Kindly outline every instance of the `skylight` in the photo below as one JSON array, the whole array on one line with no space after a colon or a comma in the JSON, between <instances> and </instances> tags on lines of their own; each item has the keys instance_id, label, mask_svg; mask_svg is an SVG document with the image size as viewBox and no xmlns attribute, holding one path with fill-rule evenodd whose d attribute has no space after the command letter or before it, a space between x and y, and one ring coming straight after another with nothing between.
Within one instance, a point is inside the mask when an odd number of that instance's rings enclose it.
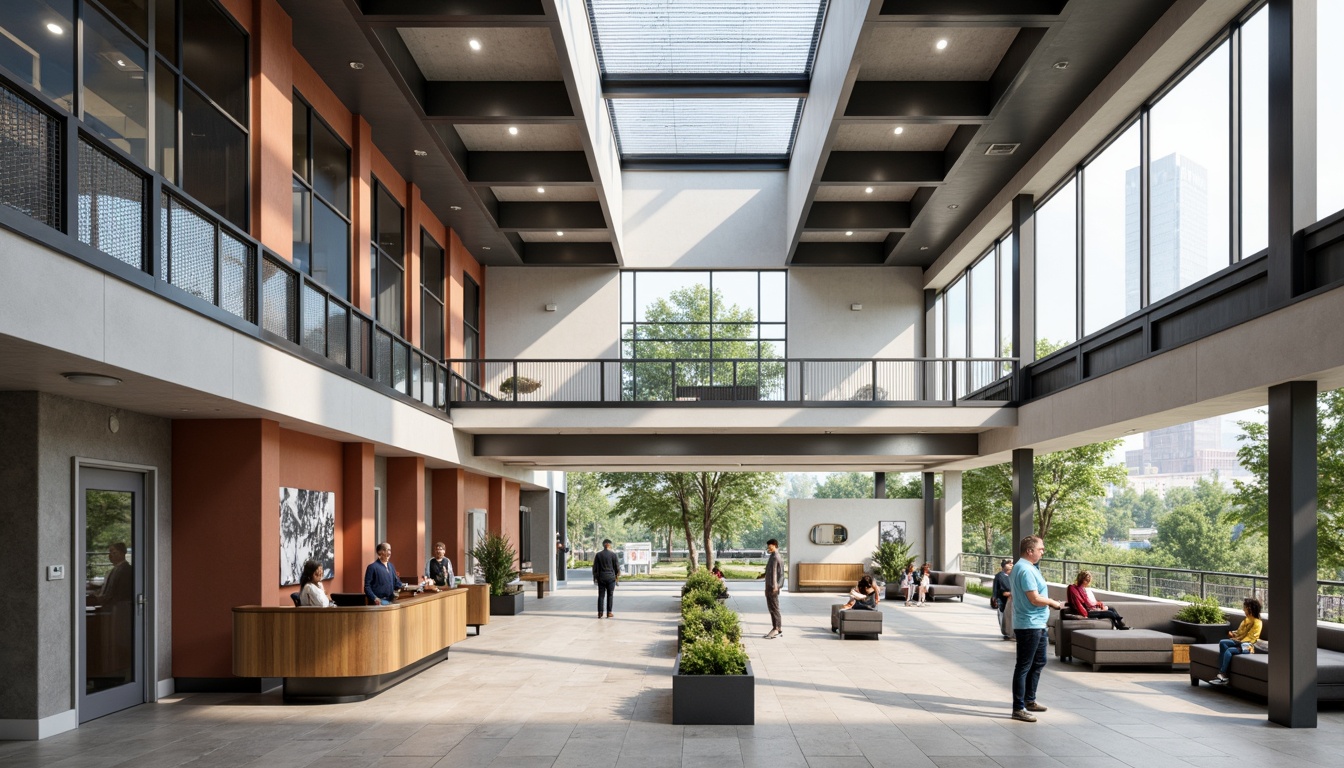
<instances>
[{"instance_id":1,"label":"skylight","mask_svg":"<svg viewBox=\"0 0 1344 768\"><path fill-rule=\"evenodd\" d=\"M790 156L826 10L826 0L586 0L603 84L626 80L641 82L641 92L620 97L614 87L607 102L622 159L709 157L725 161L766 159L784 161ZM797 93L753 94L759 98L746 98L752 86L774 78L802 79ZM675 91L680 84L715 81L716 93L690 96ZM657 92L666 86L666 96Z\"/></svg>"}]
</instances>

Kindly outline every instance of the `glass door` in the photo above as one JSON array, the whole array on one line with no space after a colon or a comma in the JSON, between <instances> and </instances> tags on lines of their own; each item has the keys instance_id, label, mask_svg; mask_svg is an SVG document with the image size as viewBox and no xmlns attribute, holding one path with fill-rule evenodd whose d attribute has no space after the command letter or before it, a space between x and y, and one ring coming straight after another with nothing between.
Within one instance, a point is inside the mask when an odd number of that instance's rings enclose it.
<instances>
[{"instance_id":1,"label":"glass door","mask_svg":"<svg viewBox=\"0 0 1344 768\"><path fill-rule=\"evenodd\" d=\"M84 468L80 472L78 524L83 533L79 540L77 583L84 583L84 616L78 656L79 692L79 720L83 722L144 702L145 681L144 644L146 545L144 538L144 475L134 472Z\"/></svg>"}]
</instances>

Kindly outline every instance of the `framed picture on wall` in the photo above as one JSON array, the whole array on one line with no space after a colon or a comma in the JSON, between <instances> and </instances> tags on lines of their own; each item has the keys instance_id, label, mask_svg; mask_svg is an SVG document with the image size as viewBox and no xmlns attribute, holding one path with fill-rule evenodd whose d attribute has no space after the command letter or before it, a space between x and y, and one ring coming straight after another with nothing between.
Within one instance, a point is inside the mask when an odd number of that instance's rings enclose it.
<instances>
[{"instance_id":1,"label":"framed picture on wall","mask_svg":"<svg viewBox=\"0 0 1344 768\"><path fill-rule=\"evenodd\" d=\"M900 542L905 540L906 532L906 521L881 521L879 524L879 535L880 543Z\"/></svg>"},{"instance_id":2,"label":"framed picture on wall","mask_svg":"<svg viewBox=\"0 0 1344 768\"><path fill-rule=\"evenodd\" d=\"M281 487L280 492L280 570L282 586L297 585L301 578L304 562L309 559L319 560L324 566L324 579L334 575L335 492Z\"/></svg>"}]
</instances>

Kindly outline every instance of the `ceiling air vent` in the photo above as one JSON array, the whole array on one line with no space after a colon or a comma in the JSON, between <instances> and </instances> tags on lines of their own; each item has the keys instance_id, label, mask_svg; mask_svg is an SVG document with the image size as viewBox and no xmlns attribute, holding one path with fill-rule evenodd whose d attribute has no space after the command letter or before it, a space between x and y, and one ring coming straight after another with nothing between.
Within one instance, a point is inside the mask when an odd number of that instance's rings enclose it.
<instances>
[{"instance_id":1,"label":"ceiling air vent","mask_svg":"<svg viewBox=\"0 0 1344 768\"><path fill-rule=\"evenodd\" d=\"M988 145L985 154L995 156L1004 155L1012 155L1019 148L1020 144L1016 143L995 143Z\"/></svg>"}]
</instances>

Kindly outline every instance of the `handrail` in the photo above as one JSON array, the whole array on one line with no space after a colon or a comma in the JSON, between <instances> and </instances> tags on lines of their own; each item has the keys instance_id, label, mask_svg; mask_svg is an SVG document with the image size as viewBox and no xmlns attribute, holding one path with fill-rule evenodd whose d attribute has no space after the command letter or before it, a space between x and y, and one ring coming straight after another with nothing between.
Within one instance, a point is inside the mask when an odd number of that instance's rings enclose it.
<instances>
[{"instance_id":1,"label":"handrail","mask_svg":"<svg viewBox=\"0 0 1344 768\"><path fill-rule=\"evenodd\" d=\"M1224 607L1239 608L1243 599L1253 597L1259 599L1268 611L1268 576L1263 575L1132 564L1095 562L1077 559L1042 558L1038 565L1047 579L1057 574L1060 583L1071 583L1080 569L1099 571L1100 582L1093 585L1108 591L1169 599L1179 599L1186 595L1197 595L1202 599L1213 595ZM1317 580L1317 615L1320 620L1344 622L1344 581ZM1017 560L1007 555L988 555L980 553L960 553L962 571L984 574L998 573L1001 559ZM1155 578L1159 575L1188 575L1187 580ZM1138 578L1128 577L1125 572L1138 572ZM1249 581L1249 586L1224 582ZM1141 592L1129 591L1135 585L1143 588Z\"/></svg>"},{"instance_id":2,"label":"handrail","mask_svg":"<svg viewBox=\"0 0 1344 768\"><path fill-rule=\"evenodd\" d=\"M1006 357L962 358L816 358L666 358L446 359L444 363L457 379L474 386L454 389L454 402L523 405L570 403L666 403L707 401L768 404L797 403L908 405L1010 404L1015 396L1014 381L1019 359Z\"/></svg>"}]
</instances>

